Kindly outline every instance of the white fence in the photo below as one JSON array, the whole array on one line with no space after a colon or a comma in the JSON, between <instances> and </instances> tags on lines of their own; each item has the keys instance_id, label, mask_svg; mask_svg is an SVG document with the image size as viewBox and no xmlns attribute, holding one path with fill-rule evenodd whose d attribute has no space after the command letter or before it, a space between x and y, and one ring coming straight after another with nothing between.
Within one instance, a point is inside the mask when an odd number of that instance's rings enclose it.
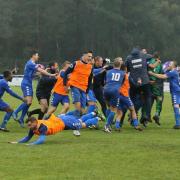
<instances>
[{"instance_id":1,"label":"white fence","mask_svg":"<svg viewBox=\"0 0 180 180\"><path fill-rule=\"evenodd\" d=\"M12 82L9 82L9 85L12 86L21 86L21 83L23 79L23 75L13 75L13 77Z\"/></svg>"},{"instance_id":2,"label":"white fence","mask_svg":"<svg viewBox=\"0 0 180 180\"><path fill-rule=\"evenodd\" d=\"M8 83L12 86L21 86L21 83L23 79L23 75L14 75L13 78L12 82ZM164 92L170 92L169 87L169 82L164 82Z\"/></svg>"},{"instance_id":3,"label":"white fence","mask_svg":"<svg viewBox=\"0 0 180 180\"><path fill-rule=\"evenodd\" d=\"M170 82L164 82L164 92L170 92L169 83Z\"/></svg>"}]
</instances>

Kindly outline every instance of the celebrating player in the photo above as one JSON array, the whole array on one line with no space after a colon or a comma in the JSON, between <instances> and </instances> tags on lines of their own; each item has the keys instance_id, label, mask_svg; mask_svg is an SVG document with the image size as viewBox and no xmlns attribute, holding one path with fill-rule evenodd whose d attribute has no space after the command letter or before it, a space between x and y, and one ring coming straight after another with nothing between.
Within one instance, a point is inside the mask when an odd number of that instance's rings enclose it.
<instances>
[{"instance_id":1,"label":"celebrating player","mask_svg":"<svg viewBox=\"0 0 180 180\"><path fill-rule=\"evenodd\" d=\"M2 111L6 112L6 115L5 115L2 123L0 127L0 130L3 131L7 132L9 131L6 127L7 123L9 120L13 112L12 108L6 103L2 100L2 97L4 94L6 92L10 94L12 96L23 101L26 101L22 98L24 97L21 97L11 90L11 89L7 83L12 81L12 75L11 71L5 71L3 74L3 79L0 80L0 111Z\"/></svg>"},{"instance_id":2,"label":"celebrating player","mask_svg":"<svg viewBox=\"0 0 180 180\"><path fill-rule=\"evenodd\" d=\"M150 76L150 84L152 96L152 102L151 100L152 106L150 107L152 107L155 100L156 100L156 111L154 116L153 117L154 120L157 125L160 125L160 114L162 109L163 97L164 99L163 90L163 80L161 79L159 79L154 76ZM162 64L161 63L160 56L157 54L159 53L155 53L152 59L148 62L149 70L152 71L157 74L163 74Z\"/></svg>"},{"instance_id":3,"label":"celebrating player","mask_svg":"<svg viewBox=\"0 0 180 180\"><path fill-rule=\"evenodd\" d=\"M107 121L105 126L104 129L105 132L111 133L111 129L110 127L112 123L116 112L119 105L119 100L118 96L119 92L118 91L123 81L125 73L124 71L120 70L121 66L121 65L123 62L121 57L119 57L114 60L114 68L111 70L107 71L106 76L106 80L104 88L104 96L107 103L108 108L107 111L106 115Z\"/></svg>"},{"instance_id":4,"label":"celebrating player","mask_svg":"<svg viewBox=\"0 0 180 180\"><path fill-rule=\"evenodd\" d=\"M69 112L69 114L74 114L78 116L85 112L86 102L86 95L88 92L92 82L93 73L92 72L92 66L89 62L92 58L92 52L90 51L84 53L80 60L76 61L69 67L65 73L63 82L64 86L67 86L67 80L69 85L70 85L73 102L75 106L75 111ZM70 73L69 82L68 80L68 76Z\"/></svg>"},{"instance_id":5,"label":"celebrating player","mask_svg":"<svg viewBox=\"0 0 180 180\"><path fill-rule=\"evenodd\" d=\"M149 71L149 74L154 76L155 77L162 79L169 79L170 85L170 91L172 99L172 102L174 110L175 120L175 124L173 128L176 129L180 129L180 112L179 108L180 102L180 81L179 73L177 69L177 62L175 61L171 61L168 68L169 71L164 74L157 74L151 71Z\"/></svg>"},{"instance_id":6,"label":"celebrating player","mask_svg":"<svg viewBox=\"0 0 180 180\"><path fill-rule=\"evenodd\" d=\"M41 120L44 116L44 115L47 111L48 110L49 102L51 96L51 92L57 80L56 77L51 77L44 75L42 75L38 82L36 90L36 96L41 107L28 112L27 114L29 117L35 115L33 114L38 114L38 119ZM51 63L50 62L47 69L49 73L54 74L58 72L58 63L54 62Z\"/></svg>"},{"instance_id":7,"label":"celebrating player","mask_svg":"<svg viewBox=\"0 0 180 180\"><path fill-rule=\"evenodd\" d=\"M119 102L118 111L116 119L116 125L115 123L116 130L120 131L120 130L122 126L121 117L122 119L124 109L129 109L130 113L131 121L132 126L137 130L141 131L142 130L139 126L139 125L135 109L133 104L129 96L129 91L130 87L129 80L129 76L127 72L127 68L125 66L124 69L126 72L123 83L119 90ZM122 66L124 66L123 64ZM122 67L121 68L122 70Z\"/></svg>"},{"instance_id":8,"label":"celebrating player","mask_svg":"<svg viewBox=\"0 0 180 180\"><path fill-rule=\"evenodd\" d=\"M39 135L39 138L35 141L31 143L27 144L28 145L36 145L44 143L46 136L51 135L53 135L66 129L69 129L74 130L74 135L78 136L80 135L78 130L82 128L86 128L91 126L93 125L97 125L98 121L100 118L96 116L96 113L94 112L91 113L83 116L79 119L78 120L75 116L69 115L59 115L57 118L53 113L51 116L48 120L37 120L37 119L33 117L29 117L27 121L27 125L30 130L29 131L28 136L24 137L24 138L17 142L10 142L11 144L24 143L28 142L33 136L34 134ZM78 131L78 135L77 133Z\"/></svg>"},{"instance_id":9,"label":"celebrating player","mask_svg":"<svg viewBox=\"0 0 180 180\"><path fill-rule=\"evenodd\" d=\"M69 68L70 64L70 62L69 61L65 61L62 66L64 68L61 70L56 83L53 89L53 93L52 98L51 105L48 110L47 115L46 113L45 119L49 118L50 115L55 112L60 102L63 106L63 108L60 113L61 114L65 114L69 109L70 104L69 104L70 102L68 94L69 93L68 91L63 84L63 80L65 71Z\"/></svg>"},{"instance_id":10,"label":"celebrating player","mask_svg":"<svg viewBox=\"0 0 180 180\"><path fill-rule=\"evenodd\" d=\"M21 88L23 92L24 96L26 100L26 103L21 104L13 113L13 117L16 121L18 118L18 114L21 110L22 112L21 116L18 121L20 123L21 127L24 127L24 118L28 110L32 103L33 97L33 88L32 84L33 76L36 71L40 72L41 74L53 77L57 75L55 74L51 74L46 71L36 64L36 63L39 59L39 55L37 51L33 51L31 55L31 59L26 63L24 71L24 75L23 80L21 84Z\"/></svg>"}]
</instances>

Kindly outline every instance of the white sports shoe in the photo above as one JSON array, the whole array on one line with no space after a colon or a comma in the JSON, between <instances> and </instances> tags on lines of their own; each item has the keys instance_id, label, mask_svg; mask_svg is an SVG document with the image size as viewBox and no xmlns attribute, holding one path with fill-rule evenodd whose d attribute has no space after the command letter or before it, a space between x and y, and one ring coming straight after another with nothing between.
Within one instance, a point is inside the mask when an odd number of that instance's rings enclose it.
<instances>
[{"instance_id":1,"label":"white sports shoe","mask_svg":"<svg viewBox=\"0 0 180 180\"><path fill-rule=\"evenodd\" d=\"M73 130L73 135L78 136L82 135L79 133L81 132L77 130Z\"/></svg>"},{"instance_id":2,"label":"white sports shoe","mask_svg":"<svg viewBox=\"0 0 180 180\"><path fill-rule=\"evenodd\" d=\"M107 133L111 133L111 129L107 126L105 124L103 131Z\"/></svg>"}]
</instances>

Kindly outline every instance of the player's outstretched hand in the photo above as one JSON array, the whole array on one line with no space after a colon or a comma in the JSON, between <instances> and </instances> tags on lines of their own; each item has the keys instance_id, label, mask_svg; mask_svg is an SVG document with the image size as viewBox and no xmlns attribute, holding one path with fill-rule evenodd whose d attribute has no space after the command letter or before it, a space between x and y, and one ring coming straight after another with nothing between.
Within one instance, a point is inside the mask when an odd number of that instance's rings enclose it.
<instances>
[{"instance_id":1,"label":"player's outstretched hand","mask_svg":"<svg viewBox=\"0 0 180 180\"><path fill-rule=\"evenodd\" d=\"M18 142L7 142L10 144L18 144Z\"/></svg>"}]
</instances>

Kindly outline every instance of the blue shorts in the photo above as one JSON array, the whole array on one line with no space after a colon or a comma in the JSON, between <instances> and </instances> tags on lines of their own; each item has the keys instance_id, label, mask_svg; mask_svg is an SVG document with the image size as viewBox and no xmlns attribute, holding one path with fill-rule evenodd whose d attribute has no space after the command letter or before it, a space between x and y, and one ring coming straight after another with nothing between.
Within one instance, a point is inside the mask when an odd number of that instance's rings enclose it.
<instances>
[{"instance_id":1,"label":"blue shorts","mask_svg":"<svg viewBox=\"0 0 180 180\"><path fill-rule=\"evenodd\" d=\"M5 109L11 107L1 99L0 100L0 111L4 111Z\"/></svg>"},{"instance_id":2,"label":"blue shorts","mask_svg":"<svg viewBox=\"0 0 180 180\"><path fill-rule=\"evenodd\" d=\"M24 97L30 96L33 97L33 87L31 85L23 84L22 82L21 87L23 94Z\"/></svg>"},{"instance_id":3,"label":"blue shorts","mask_svg":"<svg viewBox=\"0 0 180 180\"><path fill-rule=\"evenodd\" d=\"M63 106L64 104L65 103L69 103L70 102L69 97L68 95L62 95L55 93L53 93L51 103L52 106L57 107L59 104L60 102Z\"/></svg>"},{"instance_id":4,"label":"blue shorts","mask_svg":"<svg viewBox=\"0 0 180 180\"><path fill-rule=\"evenodd\" d=\"M172 99L172 103L173 105L178 104L180 104L180 92L178 93L179 92L171 94Z\"/></svg>"},{"instance_id":5,"label":"blue shorts","mask_svg":"<svg viewBox=\"0 0 180 180\"><path fill-rule=\"evenodd\" d=\"M104 89L104 96L105 100L110 106L114 107L118 107L119 106L119 102L118 91L116 91L118 92L114 91L108 89Z\"/></svg>"},{"instance_id":6,"label":"blue shorts","mask_svg":"<svg viewBox=\"0 0 180 180\"><path fill-rule=\"evenodd\" d=\"M119 95L119 104L118 109L120 110L124 110L125 106L127 108L133 107L131 106L134 106L133 102L131 101L130 97L122 96L124 95Z\"/></svg>"},{"instance_id":7,"label":"blue shorts","mask_svg":"<svg viewBox=\"0 0 180 180\"><path fill-rule=\"evenodd\" d=\"M89 90L88 94L87 95L87 101L90 102L95 102L96 104L97 100L95 97L93 90Z\"/></svg>"},{"instance_id":8,"label":"blue shorts","mask_svg":"<svg viewBox=\"0 0 180 180\"><path fill-rule=\"evenodd\" d=\"M80 102L81 103L81 107L84 108L86 107L86 101L87 103L86 98L86 93L78 88L71 86L71 93L73 101L73 103Z\"/></svg>"},{"instance_id":9,"label":"blue shorts","mask_svg":"<svg viewBox=\"0 0 180 180\"><path fill-rule=\"evenodd\" d=\"M58 119L59 118L63 121L65 125L65 129L67 130L68 129L74 130L78 130L82 128L82 124L81 121L74 116L72 115L58 115Z\"/></svg>"}]
</instances>

